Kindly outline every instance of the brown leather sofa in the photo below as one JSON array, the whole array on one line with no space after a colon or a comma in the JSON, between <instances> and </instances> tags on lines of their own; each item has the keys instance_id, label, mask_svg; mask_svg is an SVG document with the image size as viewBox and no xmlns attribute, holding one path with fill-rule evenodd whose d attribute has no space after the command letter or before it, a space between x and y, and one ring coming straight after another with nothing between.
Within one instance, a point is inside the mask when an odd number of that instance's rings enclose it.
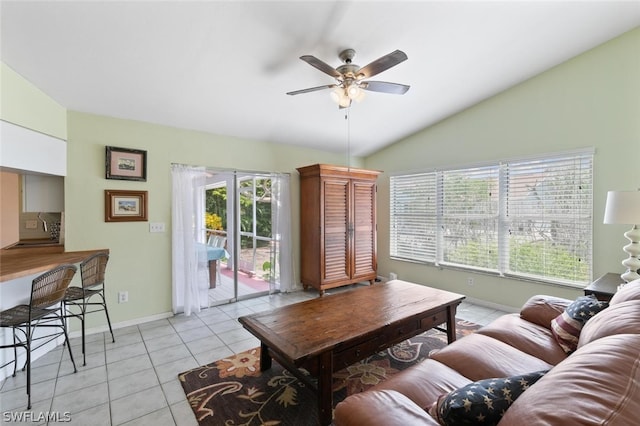
<instances>
[{"instance_id":1,"label":"brown leather sofa","mask_svg":"<svg viewBox=\"0 0 640 426\"><path fill-rule=\"evenodd\" d=\"M334 425L341 426L439 425L427 412L440 396L480 379L511 376L549 369L551 370L519 396L501 418L499 425L635 425L640 424L640 280L636 280L617 292L610 301L610 305L587 321L580 333L577 350L568 356L558 345L550 329L551 320L560 315L572 301L555 297L541 295L530 298L518 314L504 315L478 331L459 340L431 355L431 357L364 392L350 396L336 406L334 413Z\"/></svg>"}]
</instances>

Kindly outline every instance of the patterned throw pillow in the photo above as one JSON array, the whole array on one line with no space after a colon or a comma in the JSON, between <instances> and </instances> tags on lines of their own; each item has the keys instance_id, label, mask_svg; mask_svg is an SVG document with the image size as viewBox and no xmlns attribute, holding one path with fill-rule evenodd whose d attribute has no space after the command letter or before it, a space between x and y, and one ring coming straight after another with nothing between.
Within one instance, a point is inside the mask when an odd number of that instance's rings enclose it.
<instances>
[{"instance_id":1,"label":"patterned throw pillow","mask_svg":"<svg viewBox=\"0 0 640 426\"><path fill-rule=\"evenodd\" d=\"M439 424L444 426L463 425L496 425L510 406L528 387L532 385L544 375L546 370L532 373L504 378L498 378L486 379L471 383L448 394L440 396L436 402L429 410L429 414L437 420Z\"/></svg>"},{"instance_id":2,"label":"patterned throw pillow","mask_svg":"<svg viewBox=\"0 0 640 426\"><path fill-rule=\"evenodd\" d=\"M565 311L551 321L551 330L557 342L566 353L569 354L576 350L581 330L586 322L597 313L609 306L608 302L599 300L593 295L579 297L567 307Z\"/></svg>"}]
</instances>

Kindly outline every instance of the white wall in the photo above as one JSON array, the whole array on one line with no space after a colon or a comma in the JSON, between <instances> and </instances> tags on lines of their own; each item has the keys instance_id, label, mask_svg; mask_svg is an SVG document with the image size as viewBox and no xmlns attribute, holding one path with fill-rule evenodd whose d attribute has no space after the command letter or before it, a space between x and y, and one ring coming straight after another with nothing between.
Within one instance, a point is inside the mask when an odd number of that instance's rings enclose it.
<instances>
[{"instance_id":1,"label":"white wall","mask_svg":"<svg viewBox=\"0 0 640 426\"><path fill-rule=\"evenodd\" d=\"M66 141L5 121L0 119L0 136L2 140L0 147L0 167L7 169L20 170L59 176L66 176Z\"/></svg>"}]
</instances>

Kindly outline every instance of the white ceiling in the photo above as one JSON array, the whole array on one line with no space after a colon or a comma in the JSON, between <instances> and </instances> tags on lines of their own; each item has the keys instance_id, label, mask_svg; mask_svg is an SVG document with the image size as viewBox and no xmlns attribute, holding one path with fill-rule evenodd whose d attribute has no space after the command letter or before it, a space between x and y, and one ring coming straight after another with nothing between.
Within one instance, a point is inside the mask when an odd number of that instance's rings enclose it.
<instances>
[{"instance_id":1,"label":"white ceiling","mask_svg":"<svg viewBox=\"0 0 640 426\"><path fill-rule=\"evenodd\" d=\"M337 108L326 90L289 97L284 92L333 83L333 79L298 59L303 54L311 54L333 66L341 65L337 55L344 48L356 49L355 63L362 66L398 48L410 58L372 79L411 85L405 96L368 92L365 100L350 107L350 143L352 155L367 155L640 25L640 1L405 1L280 1L137 1L133 2L93 1L1 1L1 60L67 109L251 139L299 145L338 152L345 151L347 136L346 112Z\"/></svg>"}]
</instances>

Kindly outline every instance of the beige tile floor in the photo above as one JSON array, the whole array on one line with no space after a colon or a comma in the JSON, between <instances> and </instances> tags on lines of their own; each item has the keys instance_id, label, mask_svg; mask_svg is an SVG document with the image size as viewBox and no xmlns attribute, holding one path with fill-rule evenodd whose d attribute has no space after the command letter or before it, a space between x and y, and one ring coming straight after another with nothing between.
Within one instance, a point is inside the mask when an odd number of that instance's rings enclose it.
<instances>
[{"instance_id":1,"label":"beige tile floor","mask_svg":"<svg viewBox=\"0 0 640 426\"><path fill-rule=\"evenodd\" d=\"M179 373L259 345L259 341L243 329L236 319L241 316L316 297L315 291L273 295L210 308L188 318L182 315L114 330L116 342L112 343L109 333L87 335L87 365L82 367L80 338L72 339L72 349L78 365L78 372L73 374L67 350L60 347L32 363L32 410L22 423L33 425L154 425L197 425L177 377ZM15 378L9 377L0 384L0 424L19 424L12 415L23 415L26 408L25 373L19 372ZM458 317L481 324L486 324L504 312L464 302L458 309ZM54 416L50 421L42 420L45 412Z\"/></svg>"}]
</instances>

